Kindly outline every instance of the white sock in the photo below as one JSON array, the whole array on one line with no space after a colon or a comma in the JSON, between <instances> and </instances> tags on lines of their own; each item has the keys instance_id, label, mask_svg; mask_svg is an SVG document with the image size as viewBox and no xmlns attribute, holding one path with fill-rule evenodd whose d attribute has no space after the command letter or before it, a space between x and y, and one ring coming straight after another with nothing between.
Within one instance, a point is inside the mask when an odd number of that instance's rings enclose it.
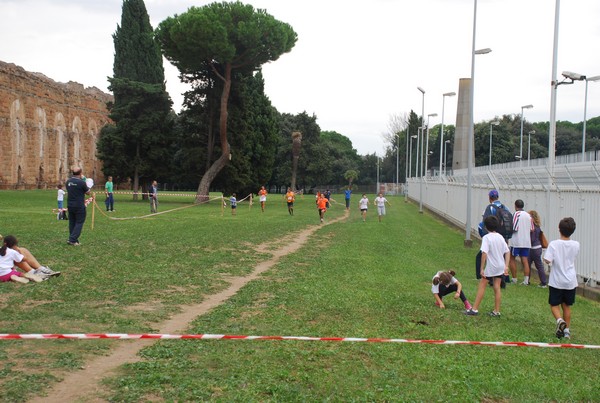
<instances>
[{"instance_id":1,"label":"white sock","mask_svg":"<svg viewBox=\"0 0 600 403\"><path fill-rule=\"evenodd\" d=\"M528 285L529 281L529 276L524 276L524 283L527 283Z\"/></svg>"}]
</instances>

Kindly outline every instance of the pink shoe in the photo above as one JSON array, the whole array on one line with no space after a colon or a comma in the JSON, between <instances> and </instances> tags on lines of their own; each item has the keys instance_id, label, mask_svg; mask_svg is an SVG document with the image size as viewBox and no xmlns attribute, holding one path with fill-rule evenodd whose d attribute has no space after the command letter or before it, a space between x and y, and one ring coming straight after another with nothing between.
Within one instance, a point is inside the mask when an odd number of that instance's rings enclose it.
<instances>
[{"instance_id":1,"label":"pink shoe","mask_svg":"<svg viewBox=\"0 0 600 403\"><path fill-rule=\"evenodd\" d=\"M437 306L439 306L440 305L438 301L436 299L435 304Z\"/></svg>"},{"instance_id":2,"label":"pink shoe","mask_svg":"<svg viewBox=\"0 0 600 403\"><path fill-rule=\"evenodd\" d=\"M464 305L466 309L467 310L468 310L472 309L472 305L468 302L470 301L466 301L465 300Z\"/></svg>"}]
</instances>

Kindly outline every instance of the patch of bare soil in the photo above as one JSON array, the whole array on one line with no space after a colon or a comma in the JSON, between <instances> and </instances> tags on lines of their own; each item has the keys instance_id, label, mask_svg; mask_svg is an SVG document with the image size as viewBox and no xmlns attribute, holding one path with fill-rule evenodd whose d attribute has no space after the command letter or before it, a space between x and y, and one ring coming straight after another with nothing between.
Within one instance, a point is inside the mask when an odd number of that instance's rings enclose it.
<instances>
[{"instance_id":1,"label":"patch of bare soil","mask_svg":"<svg viewBox=\"0 0 600 403\"><path fill-rule=\"evenodd\" d=\"M78 372L67 374L64 380L50 389L47 396L35 398L29 401L37 403L90 402L100 402L105 400L100 397L107 392L102 389L101 380L106 377L111 376L118 367L126 363L139 362L138 351L156 342L155 340L144 339L132 341L121 341L118 345L109 355L95 358L89 362ZM281 257L295 252L307 243L310 236L320 228L347 218L348 210L344 216L320 225L316 225L298 233L293 237L289 237L290 242L283 245L280 241L276 241L277 248L272 244L263 244L256 247L257 251L271 254L271 259L260 262L250 275L241 277L230 277L226 280L230 282L229 287L215 294L208 295L201 304L183 306L181 312L158 326L160 334L177 334L186 330L193 320L225 302L234 295L249 282L257 278L263 273L275 265Z\"/></svg>"}]
</instances>

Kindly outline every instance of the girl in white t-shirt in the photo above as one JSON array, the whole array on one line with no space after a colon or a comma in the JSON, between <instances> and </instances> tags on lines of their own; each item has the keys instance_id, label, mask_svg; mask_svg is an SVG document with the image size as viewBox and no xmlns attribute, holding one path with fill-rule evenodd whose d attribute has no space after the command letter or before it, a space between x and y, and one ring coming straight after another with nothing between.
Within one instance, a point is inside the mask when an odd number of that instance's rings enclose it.
<instances>
[{"instance_id":1,"label":"girl in white t-shirt","mask_svg":"<svg viewBox=\"0 0 600 403\"><path fill-rule=\"evenodd\" d=\"M0 282L6 282L11 281L21 283L28 283L30 279L36 282L42 282L41 278L33 273L33 269L26 262L23 255L14 249L18 242L15 236L9 235L3 238L3 243L0 249ZM26 273L22 273L14 269L15 265L23 269Z\"/></svg>"},{"instance_id":2,"label":"girl in white t-shirt","mask_svg":"<svg viewBox=\"0 0 600 403\"><path fill-rule=\"evenodd\" d=\"M366 195L367 194L363 194L361 199L359 201L359 206L363 220L364 223L366 220L366 216L368 209L369 201Z\"/></svg>"},{"instance_id":3,"label":"girl in white t-shirt","mask_svg":"<svg viewBox=\"0 0 600 403\"><path fill-rule=\"evenodd\" d=\"M455 272L451 270L449 271L438 271L432 280L432 286L431 290L434 296L436 305L443 309L445 308L442 298L446 295L454 293L454 299L460 298L464 305L466 310L472 309L472 307L462 290L462 285L455 277Z\"/></svg>"}]
</instances>

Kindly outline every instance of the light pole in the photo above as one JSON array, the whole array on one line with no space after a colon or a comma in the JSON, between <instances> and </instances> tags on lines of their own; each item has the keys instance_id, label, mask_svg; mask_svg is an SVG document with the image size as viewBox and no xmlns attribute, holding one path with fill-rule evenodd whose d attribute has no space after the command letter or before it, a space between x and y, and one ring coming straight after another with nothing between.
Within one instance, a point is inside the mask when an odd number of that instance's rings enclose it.
<instances>
[{"instance_id":1,"label":"light pole","mask_svg":"<svg viewBox=\"0 0 600 403\"><path fill-rule=\"evenodd\" d=\"M420 180L419 199L419 213L423 213L422 202L422 198L423 178L422 174L423 170L422 168L423 162L423 158L422 154L423 150L423 141L422 136L423 138L424 122L424 104L425 90L420 87L416 87L422 94L422 104L421 127L421 149L418 154L421 154L421 163L419 171ZM419 147L419 140L417 140L417 150ZM419 160L417 157L417 166Z\"/></svg>"},{"instance_id":2,"label":"light pole","mask_svg":"<svg viewBox=\"0 0 600 403\"><path fill-rule=\"evenodd\" d=\"M412 141L413 139L419 137L416 135L411 135L410 138L410 144L409 169L409 177L412 177Z\"/></svg>"},{"instance_id":3,"label":"light pole","mask_svg":"<svg viewBox=\"0 0 600 403\"><path fill-rule=\"evenodd\" d=\"M494 125L497 126L501 123L497 121L492 121L494 122L490 122L490 131L489 150L489 169L491 169L492 159L492 128Z\"/></svg>"},{"instance_id":4,"label":"light pole","mask_svg":"<svg viewBox=\"0 0 600 403\"><path fill-rule=\"evenodd\" d=\"M472 188L472 176L474 132L474 90L475 68L475 56L479 54L486 54L491 52L491 49L487 48L478 50L475 50L476 36L477 4L477 0L474 0L473 34L472 44L471 61L470 95L470 123L469 123L467 140L468 144L467 169L467 192L466 225L466 232L464 244L465 247L472 247L471 232L471 218L472 202L471 198Z\"/></svg>"},{"instance_id":5,"label":"light pole","mask_svg":"<svg viewBox=\"0 0 600 403\"><path fill-rule=\"evenodd\" d=\"M449 96L448 97L454 96L457 94L454 92L443 93L443 100L442 113L441 122L440 143L440 162L439 171L440 177L442 174L442 155L444 140L444 115L445 97Z\"/></svg>"},{"instance_id":6,"label":"light pole","mask_svg":"<svg viewBox=\"0 0 600 403\"><path fill-rule=\"evenodd\" d=\"M408 161L409 149L409 129L407 125L406 132L406 146L405 167L405 187L404 191L405 195L405 202L408 202L408 194L407 190L408 184L408 171L409 165Z\"/></svg>"},{"instance_id":7,"label":"light pole","mask_svg":"<svg viewBox=\"0 0 600 403\"><path fill-rule=\"evenodd\" d=\"M380 160L378 156L376 156L377 158L377 185L376 194L378 194L380 189L379 174L379 166Z\"/></svg>"},{"instance_id":8,"label":"light pole","mask_svg":"<svg viewBox=\"0 0 600 403\"><path fill-rule=\"evenodd\" d=\"M430 129L429 122L429 118L432 117L436 117L437 115L437 113L431 113L433 114L428 114L427 126L426 139L426 148L425 153L426 151L425 168L425 175L426 175L429 168L428 165L428 157L430 154L428 147L429 137L429 127Z\"/></svg>"},{"instance_id":9,"label":"light pole","mask_svg":"<svg viewBox=\"0 0 600 403\"><path fill-rule=\"evenodd\" d=\"M444 176L448 175L447 174L447 145L450 144L451 141L450 140L446 140L444 143Z\"/></svg>"},{"instance_id":10,"label":"light pole","mask_svg":"<svg viewBox=\"0 0 600 403\"><path fill-rule=\"evenodd\" d=\"M584 114L583 122L582 145L582 162L585 162L585 155L586 133L586 126L587 104L588 86L588 82L591 81L596 81L600 80L600 76L592 76L594 77L586 78L585 80L586 82L585 87L585 91Z\"/></svg>"},{"instance_id":11,"label":"light pole","mask_svg":"<svg viewBox=\"0 0 600 403\"><path fill-rule=\"evenodd\" d=\"M532 134L535 134L535 130L533 130L528 132L528 166L530 166L530 139Z\"/></svg>"},{"instance_id":12,"label":"light pole","mask_svg":"<svg viewBox=\"0 0 600 403\"><path fill-rule=\"evenodd\" d=\"M534 107L530 104L528 105L521 106L521 113L520 118L521 122L520 133L520 150L519 154L521 163L522 166L523 154L523 131L524 117L523 113L524 109L529 109Z\"/></svg>"}]
</instances>

